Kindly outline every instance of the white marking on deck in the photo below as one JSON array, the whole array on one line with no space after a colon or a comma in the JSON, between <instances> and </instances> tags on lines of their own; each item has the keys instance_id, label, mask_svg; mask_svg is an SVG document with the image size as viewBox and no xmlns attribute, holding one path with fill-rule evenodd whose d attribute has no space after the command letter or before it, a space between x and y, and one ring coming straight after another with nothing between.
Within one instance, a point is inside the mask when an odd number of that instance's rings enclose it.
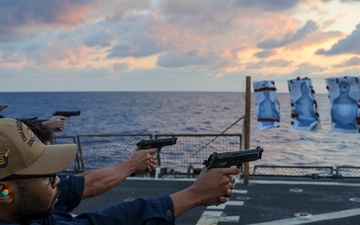
<instances>
[{"instance_id":1,"label":"white marking on deck","mask_svg":"<svg viewBox=\"0 0 360 225\"><path fill-rule=\"evenodd\" d=\"M360 187L360 183L350 183L332 182L321 182L303 181L288 181L264 180L252 180L251 183L256 184L296 184L311 185L336 186L345 186L356 187Z\"/></svg>"},{"instance_id":2,"label":"white marking on deck","mask_svg":"<svg viewBox=\"0 0 360 225\"><path fill-rule=\"evenodd\" d=\"M225 207L229 205L230 206L242 206L244 205L244 201L229 201L225 203L217 206L208 206L207 209L225 209Z\"/></svg>"},{"instance_id":3,"label":"white marking on deck","mask_svg":"<svg viewBox=\"0 0 360 225\"><path fill-rule=\"evenodd\" d=\"M323 221L336 219L350 217L360 215L360 208L354 208L356 209L352 209L334 212L315 215L313 215L310 217L299 217L284 219L273 221L261 222L263 223L249 224L250 225L292 225L307 224L313 222Z\"/></svg>"},{"instance_id":4,"label":"white marking on deck","mask_svg":"<svg viewBox=\"0 0 360 225\"><path fill-rule=\"evenodd\" d=\"M247 190L234 190L236 189L232 190L233 193L242 194L247 194Z\"/></svg>"},{"instance_id":5,"label":"white marking on deck","mask_svg":"<svg viewBox=\"0 0 360 225\"><path fill-rule=\"evenodd\" d=\"M195 224L198 225L217 225L219 221L220 222L239 222L240 218L240 216L225 216L223 215L223 211L204 211L201 217L197 223Z\"/></svg>"}]
</instances>

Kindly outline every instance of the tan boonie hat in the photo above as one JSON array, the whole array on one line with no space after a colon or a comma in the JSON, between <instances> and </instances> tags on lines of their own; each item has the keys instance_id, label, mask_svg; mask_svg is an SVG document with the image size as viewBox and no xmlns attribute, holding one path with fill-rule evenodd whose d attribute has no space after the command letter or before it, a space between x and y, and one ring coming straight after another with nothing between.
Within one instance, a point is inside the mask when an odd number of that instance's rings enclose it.
<instances>
[{"instance_id":1,"label":"tan boonie hat","mask_svg":"<svg viewBox=\"0 0 360 225\"><path fill-rule=\"evenodd\" d=\"M11 175L45 175L60 172L69 167L74 160L76 153L76 144L50 145L44 145L27 126L18 120L7 118L2 118L0 121L0 180Z\"/></svg>"}]
</instances>

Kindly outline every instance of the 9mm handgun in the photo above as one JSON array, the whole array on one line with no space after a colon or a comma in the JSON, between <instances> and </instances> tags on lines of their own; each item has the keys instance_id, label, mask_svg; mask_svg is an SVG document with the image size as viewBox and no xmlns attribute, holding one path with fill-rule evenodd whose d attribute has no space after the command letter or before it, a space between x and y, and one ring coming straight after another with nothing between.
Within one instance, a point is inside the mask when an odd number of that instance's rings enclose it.
<instances>
[{"instance_id":1,"label":"9mm handgun","mask_svg":"<svg viewBox=\"0 0 360 225\"><path fill-rule=\"evenodd\" d=\"M263 151L264 151L263 148L262 148L258 146L254 149L244 150L232 152L219 153L215 152L209 156L208 160L204 160L203 164L207 169L214 168L227 168L235 165L238 168L240 168L244 162L255 161L259 159L261 159Z\"/></svg>"},{"instance_id":2,"label":"9mm handgun","mask_svg":"<svg viewBox=\"0 0 360 225\"><path fill-rule=\"evenodd\" d=\"M78 111L55 111L57 112L53 113L53 116L61 116L68 117L68 118L72 116L79 116L81 112L77 110Z\"/></svg>"},{"instance_id":3,"label":"9mm handgun","mask_svg":"<svg viewBox=\"0 0 360 225\"><path fill-rule=\"evenodd\" d=\"M165 146L168 146L176 144L177 138L178 137L173 137L171 138L166 138L151 140L143 140L137 143L137 150L139 150L155 148L157 149L157 153L156 154L159 167L160 165L160 156L159 158L161 148Z\"/></svg>"}]
</instances>

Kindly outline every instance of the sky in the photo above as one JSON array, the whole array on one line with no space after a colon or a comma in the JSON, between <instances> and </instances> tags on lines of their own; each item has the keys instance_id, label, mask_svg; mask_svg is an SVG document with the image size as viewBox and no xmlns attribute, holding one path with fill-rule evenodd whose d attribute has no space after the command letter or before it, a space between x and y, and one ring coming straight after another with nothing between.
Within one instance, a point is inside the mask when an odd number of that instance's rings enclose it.
<instances>
[{"instance_id":1,"label":"sky","mask_svg":"<svg viewBox=\"0 0 360 225\"><path fill-rule=\"evenodd\" d=\"M191 91L240 92L245 91L245 80L248 75L252 81L273 80L279 92L288 92L287 80L306 77L311 78L316 93L326 93L325 77L360 76L360 0L151 0L0 0L0 66L1 92L46 91Z\"/></svg>"}]
</instances>

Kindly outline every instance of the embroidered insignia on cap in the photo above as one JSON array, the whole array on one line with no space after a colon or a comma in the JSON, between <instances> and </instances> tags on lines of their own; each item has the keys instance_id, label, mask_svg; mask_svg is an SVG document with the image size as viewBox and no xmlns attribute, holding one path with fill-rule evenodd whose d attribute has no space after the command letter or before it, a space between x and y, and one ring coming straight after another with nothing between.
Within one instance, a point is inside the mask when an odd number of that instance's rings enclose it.
<instances>
[{"instance_id":1,"label":"embroidered insignia on cap","mask_svg":"<svg viewBox=\"0 0 360 225\"><path fill-rule=\"evenodd\" d=\"M42 143L40 139L31 131L31 135L32 137L31 138L35 141L39 143ZM28 127L28 129L29 129L29 128Z\"/></svg>"},{"instance_id":2,"label":"embroidered insignia on cap","mask_svg":"<svg viewBox=\"0 0 360 225\"><path fill-rule=\"evenodd\" d=\"M10 152L10 149L8 148L6 148L6 152L4 153L0 153L0 168L4 168L7 167L8 163L8 156Z\"/></svg>"}]
</instances>

